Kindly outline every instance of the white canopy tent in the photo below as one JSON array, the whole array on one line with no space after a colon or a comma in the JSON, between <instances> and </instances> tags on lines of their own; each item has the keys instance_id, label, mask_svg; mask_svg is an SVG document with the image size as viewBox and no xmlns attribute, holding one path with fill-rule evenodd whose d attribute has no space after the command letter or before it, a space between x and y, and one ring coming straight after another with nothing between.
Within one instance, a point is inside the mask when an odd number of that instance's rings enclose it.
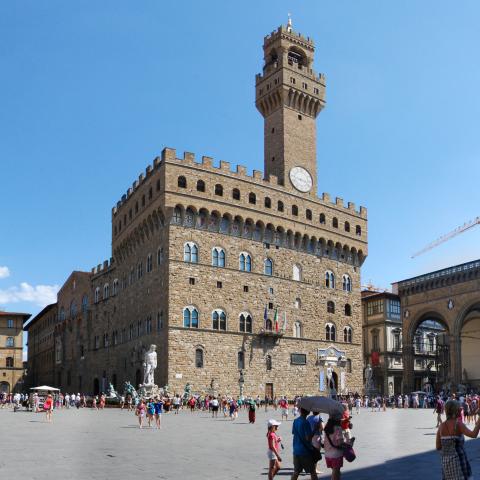
<instances>
[{"instance_id":1,"label":"white canopy tent","mask_svg":"<svg viewBox=\"0 0 480 480\"><path fill-rule=\"evenodd\" d=\"M43 385L45 386L32 387L31 390L40 391L53 391L57 392L60 391L60 390L54 387L47 386Z\"/></svg>"}]
</instances>

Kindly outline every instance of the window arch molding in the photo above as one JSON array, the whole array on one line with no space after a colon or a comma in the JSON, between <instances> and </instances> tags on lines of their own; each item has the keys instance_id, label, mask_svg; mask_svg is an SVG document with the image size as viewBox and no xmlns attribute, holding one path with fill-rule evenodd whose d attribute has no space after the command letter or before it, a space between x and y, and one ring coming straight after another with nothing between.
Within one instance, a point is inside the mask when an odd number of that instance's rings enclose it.
<instances>
[{"instance_id":1,"label":"window arch molding","mask_svg":"<svg viewBox=\"0 0 480 480\"><path fill-rule=\"evenodd\" d=\"M327 313L335 314L335 304L334 302L330 300L331 301L327 301Z\"/></svg>"},{"instance_id":2,"label":"window arch molding","mask_svg":"<svg viewBox=\"0 0 480 480\"><path fill-rule=\"evenodd\" d=\"M199 311L196 306L191 305L183 307L183 324L184 328L199 328Z\"/></svg>"},{"instance_id":3,"label":"window arch molding","mask_svg":"<svg viewBox=\"0 0 480 480\"><path fill-rule=\"evenodd\" d=\"M302 269L301 265L298 264L294 264L292 268L292 279L295 281L302 281Z\"/></svg>"},{"instance_id":4,"label":"window arch molding","mask_svg":"<svg viewBox=\"0 0 480 480\"><path fill-rule=\"evenodd\" d=\"M343 291L351 292L352 290L352 282L351 278L348 274L344 274L342 277L342 287Z\"/></svg>"},{"instance_id":5,"label":"window arch molding","mask_svg":"<svg viewBox=\"0 0 480 480\"><path fill-rule=\"evenodd\" d=\"M247 311L246 311L239 313L239 331L245 333L253 333L253 318L251 314Z\"/></svg>"},{"instance_id":6,"label":"window arch molding","mask_svg":"<svg viewBox=\"0 0 480 480\"><path fill-rule=\"evenodd\" d=\"M299 321L295 321L293 327L294 331L293 331L295 339L296 338L302 338L303 336L303 326L301 322Z\"/></svg>"},{"instance_id":7,"label":"window arch molding","mask_svg":"<svg viewBox=\"0 0 480 480\"><path fill-rule=\"evenodd\" d=\"M184 245L184 262L191 263L198 263L198 247L196 243L192 242L186 242Z\"/></svg>"},{"instance_id":8,"label":"window arch molding","mask_svg":"<svg viewBox=\"0 0 480 480\"><path fill-rule=\"evenodd\" d=\"M348 325L344 327L343 332L343 339L345 343L352 343L353 339L353 330L351 326Z\"/></svg>"},{"instance_id":9,"label":"window arch molding","mask_svg":"<svg viewBox=\"0 0 480 480\"><path fill-rule=\"evenodd\" d=\"M204 368L205 354L205 348L201 345L196 345L195 348L195 367L198 368Z\"/></svg>"},{"instance_id":10,"label":"window arch molding","mask_svg":"<svg viewBox=\"0 0 480 480\"><path fill-rule=\"evenodd\" d=\"M108 283L105 283L103 287L103 299L105 300L109 298L110 288Z\"/></svg>"},{"instance_id":11,"label":"window arch molding","mask_svg":"<svg viewBox=\"0 0 480 480\"><path fill-rule=\"evenodd\" d=\"M94 302L97 303L100 301L100 287L96 287L94 295ZM62 310L60 313L60 317L62 317ZM60 320L63 320L63 318L60 318Z\"/></svg>"},{"instance_id":12,"label":"window arch molding","mask_svg":"<svg viewBox=\"0 0 480 480\"><path fill-rule=\"evenodd\" d=\"M219 308L214 310L213 310L211 314L212 322L212 329L216 330L225 331L227 330L227 316L224 310Z\"/></svg>"},{"instance_id":13,"label":"window arch molding","mask_svg":"<svg viewBox=\"0 0 480 480\"><path fill-rule=\"evenodd\" d=\"M225 267L226 265L226 255L224 247L216 246L212 248L212 266L221 267Z\"/></svg>"},{"instance_id":14,"label":"window arch molding","mask_svg":"<svg viewBox=\"0 0 480 480\"><path fill-rule=\"evenodd\" d=\"M252 257L249 253L244 251L239 254L239 269L242 271L251 272L252 270Z\"/></svg>"},{"instance_id":15,"label":"window arch molding","mask_svg":"<svg viewBox=\"0 0 480 480\"><path fill-rule=\"evenodd\" d=\"M273 269L274 265L273 260L269 257L267 257L264 261L264 274L268 276L273 276Z\"/></svg>"},{"instance_id":16,"label":"window arch molding","mask_svg":"<svg viewBox=\"0 0 480 480\"><path fill-rule=\"evenodd\" d=\"M335 342L336 340L336 327L334 323L330 322L325 324L325 337L326 341L331 341Z\"/></svg>"},{"instance_id":17,"label":"window arch molding","mask_svg":"<svg viewBox=\"0 0 480 480\"><path fill-rule=\"evenodd\" d=\"M330 270L327 270L325 273L325 287L327 288L334 289L335 287L335 277L334 273Z\"/></svg>"}]
</instances>

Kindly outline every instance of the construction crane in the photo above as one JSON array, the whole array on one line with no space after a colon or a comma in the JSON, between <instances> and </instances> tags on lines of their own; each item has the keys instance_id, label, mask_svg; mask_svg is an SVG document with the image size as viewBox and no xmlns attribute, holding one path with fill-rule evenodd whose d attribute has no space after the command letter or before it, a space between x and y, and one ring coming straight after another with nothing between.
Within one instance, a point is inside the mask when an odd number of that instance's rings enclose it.
<instances>
[{"instance_id":1,"label":"construction crane","mask_svg":"<svg viewBox=\"0 0 480 480\"><path fill-rule=\"evenodd\" d=\"M426 246L422 249L415 253L411 257L412 259L436 247L441 244L462 233L472 228L478 224L480 224L480 217L476 217L475 219L465 223L461 226L450 232L440 237L436 240Z\"/></svg>"}]
</instances>

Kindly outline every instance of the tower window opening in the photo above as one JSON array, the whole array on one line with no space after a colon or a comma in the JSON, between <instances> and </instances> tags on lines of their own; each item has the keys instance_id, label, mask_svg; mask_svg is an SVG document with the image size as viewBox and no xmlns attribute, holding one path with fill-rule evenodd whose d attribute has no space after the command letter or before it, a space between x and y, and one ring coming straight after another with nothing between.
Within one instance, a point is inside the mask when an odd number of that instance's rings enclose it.
<instances>
[{"instance_id":1,"label":"tower window opening","mask_svg":"<svg viewBox=\"0 0 480 480\"><path fill-rule=\"evenodd\" d=\"M299 114L298 116L298 120L302 120L302 115Z\"/></svg>"},{"instance_id":2,"label":"tower window opening","mask_svg":"<svg viewBox=\"0 0 480 480\"><path fill-rule=\"evenodd\" d=\"M304 58L302 54L291 49L288 53L288 64L291 65L297 64L300 68L304 63Z\"/></svg>"},{"instance_id":3,"label":"tower window opening","mask_svg":"<svg viewBox=\"0 0 480 480\"><path fill-rule=\"evenodd\" d=\"M276 133L275 132L275 128L272 128L271 131L272 134Z\"/></svg>"}]
</instances>

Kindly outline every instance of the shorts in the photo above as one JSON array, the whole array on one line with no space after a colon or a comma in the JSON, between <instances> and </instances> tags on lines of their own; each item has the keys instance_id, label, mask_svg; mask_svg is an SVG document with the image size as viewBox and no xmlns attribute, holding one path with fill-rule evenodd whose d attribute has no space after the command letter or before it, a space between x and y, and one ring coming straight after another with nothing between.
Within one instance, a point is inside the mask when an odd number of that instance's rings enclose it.
<instances>
[{"instance_id":1,"label":"shorts","mask_svg":"<svg viewBox=\"0 0 480 480\"><path fill-rule=\"evenodd\" d=\"M277 457L273 451L269 449L267 452L267 456L270 461L275 460L277 460Z\"/></svg>"},{"instance_id":2,"label":"shorts","mask_svg":"<svg viewBox=\"0 0 480 480\"><path fill-rule=\"evenodd\" d=\"M282 408L281 411L282 415L288 416L288 408Z\"/></svg>"},{"instance_id":3,"label":"shorts","mask_svg":"<svg viewBox=\"0 0 480 480\"><path fill-rule=\"evenodd\" d=\"M218 412L219 408L218 404L217 406L212 406L212 411L214 412Z\"/></svg>"},{"instance_id":4,"label":"shorts","mask_svg":"<svg viewBox=\"0 0 480 480\"><path fill-rule=\"evenodd\" d=\"M325 457L326 462L326 466L329 468L339 468L343 467L343 456L341 457L333 458Z\"/></svg>"},{"instance_id":5,"label":"shorts","mask_svg":"<svg viewBox=\"0 0 480 480\"><path fill-rule=\"evenodd\" d=\"M298 474L302 472L303 470L307 473L314 473L315 471L315 464L310 456L298 456L294 455L293 458L294 462L294 472Z\"/></svg>"}]
</instances>

